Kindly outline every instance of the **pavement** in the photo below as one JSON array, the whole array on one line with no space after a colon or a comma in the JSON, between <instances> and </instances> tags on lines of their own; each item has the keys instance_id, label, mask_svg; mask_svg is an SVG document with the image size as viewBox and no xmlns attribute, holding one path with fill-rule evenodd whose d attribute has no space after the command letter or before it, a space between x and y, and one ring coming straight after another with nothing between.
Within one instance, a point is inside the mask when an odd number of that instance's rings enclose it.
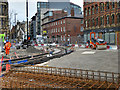
<instances>
[{"instance_id":1,"label":"pavement","mask_svg":"<svg viewBox=\"0 0 120 90\"><path fill-rule=\"evenodd\" d=\"M66 68L76 68L80 69L89 70L102 71L113 72L118 73L118 50L113 50L109 49L105 50L92 50L88 48L89 49L85 48L76 48L75 52L72 53L68 55L64 56L60 58L56 58L42 64L40 65L45 66L59 67Z\"/></svg>"}]
</instances>

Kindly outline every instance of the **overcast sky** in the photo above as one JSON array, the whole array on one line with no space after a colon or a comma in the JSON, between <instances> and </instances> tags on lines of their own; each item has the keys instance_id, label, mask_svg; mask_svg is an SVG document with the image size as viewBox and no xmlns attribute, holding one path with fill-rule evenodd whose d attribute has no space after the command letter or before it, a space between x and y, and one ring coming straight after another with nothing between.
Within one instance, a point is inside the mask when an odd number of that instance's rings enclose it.
<instances>
[{"instance_id":1,"label":"overcast sky","mask_svg":"<svg viewBox=\"0 0 120 90\"><path fill-rule=\"evenodd\" d=\"M13 20L11 21L15 21L14 20L13 17L14 18L14 13L17 13L17 20L22 21L24 20L25 22L26 18L26 6L25 8L26 3L25 2L26 0L8 0L9 2L9 14L12 13L12 17L11 17ZM37 0L32 0L28 0L29 2L29 21L31 17L34 16L37 11ZM72 2L82 7L83 9L83 0L70 0L70 2ZM38 0L39 1L48 1L46 0ZM62 1L66 1L64 0L62 0ZM58 1L58 0L54 0L57 1ZM60 2L61 0L59 0Z\"/></svg>"}]
</instances>

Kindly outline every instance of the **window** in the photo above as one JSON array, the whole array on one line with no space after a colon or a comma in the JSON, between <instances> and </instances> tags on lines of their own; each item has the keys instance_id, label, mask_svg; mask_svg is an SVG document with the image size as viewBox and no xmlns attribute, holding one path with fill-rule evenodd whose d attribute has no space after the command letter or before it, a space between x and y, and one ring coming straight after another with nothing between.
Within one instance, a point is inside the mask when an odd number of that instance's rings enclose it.
<instances>
[{"instance_id":1,"label":"window","mask_svg":"<svg viewBox=\"0 0 120 90\"><path fill-rule=\"evenodd\" d=\"M90 27L90 18L88 21L88 27Z\"/></svg>"},{"instance_id":2,"label":"window","mask_svg":"<svg viewBox=\"0 0 120 90\"><path fill-rule=\"evenodd\" d=\"M82 25L80 31L82 32L83 31L83 27Z\"/></svg>"},{"instance_id":3,"label":"window","mask_svg":"<svg viewBox=\"0 0 120 90\"><path fill-rule=\"evenodd\" d=\"M96 18L96 27L98 24L98 18Z\"/></svg>"},{"instance_id":4,"label":"window","mask_svg":"<svg viewBox=\"0 0 120 90\"><path fill-rule=\"evenodd\" d=\"M100 10L103 11L104 11L104 3L100 3Z\"/></svg>"},{"instance_id":5,"label":"window","mask_svg":"<svg viewBox=\"0 0 120 90\"><path fill-rule=\"evenodd\" d=\"M62 26L61 28L61 33L62 31Z\"/></svg>"},{"instance_id":6,"label":"window","mask_svg":"<svg viewBox=\"0 0 120 90\"><path fill-rule=\"evenodd\" d=\"M107 24L109 24L109 15L107 15Z\"/></svg>"},{"instance_id":7,"label":"window","mask_svg":"<svg viewBox=\"0 0 120 90\"><path fill-rule=\"evenodd\" d=\"M120 1L117 3L118 7L119 9L120 7Z\"/></svg>"},{"instance_id":8,"label":"window","mask_svg":"<svg viewBox=\"0 0 120 90\"><path fill-rule=\"evenodd\" d=\"M85 26L87 29L87 21L85 21Z\"/></svg>"},{"instance_id":9,"label":"window","mask_svg":"<svg viewBox=\"0 0 120 90\"><path fill-rule=\"evenodd\" d=\"M62 25L62 21L61 19L61 23Z\"/></svg>"},{"instance_id":10,"label":"window","mask_svg":"<svg viewBox=\"0 0 120 90\"><path fill-rule=\"evenodd\" d=\"M83 24L83 20L81 20L81 24Z\"/></svg>"},{"instance_id":11,"label":"window","mask_svg":"<svg viewBox=\"0 0 120 90\"><path fill-rule=\"evenodd\" d=\"M114 8L115 7L115 3L113 1L112 3L112 8Z\"/></svg>"},{"instance_id":12,"label":"window","mask_svg":"<svg viewBox=\"0 0 120 90\"><path fill-rule=\"evenodd\" d=\"M98 13L98 6L96 4L96 13Z\"/></svg>"},{"instance_id":13,"label":"window","mask_svg":"<svg viewBox=\"0 0 120 90\"><path fill-rule=\"evenodd\" d=\"M101 16L100 18L100 25L102 25L102 22L103 18Z\"/></svg>"},{"instance_id":14,"label":"window","mask_svg":"<svg viewBox=\"0 0 120 90\"><path fill-rule=\"evenodd\" d=\"M117 23L120 23L120 13L118 13L117 18Z\"/></svg>"},{"instance_id":15,"label":"window","mask_svg":"<svg viewBox=\"0 0 120 90\"><path fill-rule=\"evenodd\" d=\"M56 31L57 33L57 29L56 27Z\"/></svg>"},{"instance_id":16,"label":"window","mask_svg":"<svg viewBox=\"0 0 120 90\"><path fill-rule=\"evenodd\" d=\"M63 27L64 33L66 31L65 28L66 27Z\"/></svg>"},{"instance_id":17,"label":"window","mask_svg":"<svg viewBox=\"0 0 120 90\"><path fill-rule=\"evenodd\" d=\"M94 14L94 5L92 8L92 14Z\"/></svg>"},{"instance_id":18,"label":"window","mask_svg":"<svg viewBox=\"0 0 120 90\"><path fill-rule=\"evenodd\" d=\"M107 2L106 5L107 10L109 10L109 2Z\"/></svg>"},{"instance_id":19,"label":"window","mask_svg":"<svg viewBox=\"0 0 120 90\"><path fill-rule=\"evenodd\" d=\"M87 17L87 10L85 10L85 14Z\"/></svg>"},{"instance_id":20,"label":"window","mask_svg":"<svg viewBox=\"0 0 120 90\"><path fill-rule=\"evenodd\" d=\"M102 20L103 26L104 24L104 15Z\"/></svg>"},{"instance_id":21,"label":"window","mask_svg":"<svg viewBox=\"0 0 120 90\"><path fill-rule=\"evenodd\" d=\"M112 24L114 24L114 13L112 16Z\"/></svg>"},{"instance_id":22,"label":"window","mask_svg":"<svg viewBox=\"0 0 120 90\"><path fill-rule=\"evenodd\" d=\"M96 25L95 24L94 19L92 19L92 26Z\"/></svg>"},{"instance_id":23,"label":"window","mask_svg":"<svg viewBox=\"0 0 120 90\"><path fill-rule=\"evenodd\" d=\"M65 20L63 20L63 23L65 23Z\"/></svg>"},{"instance_id":24,"label":"window","mask_svg":"<svg viewBox=\"0 0 120 90\"><path fill-rule=\"evenodd\" d=\"M91 15L91 11L89 6L88 10L88 14Z\"/></svg>"},{"instance_id":25,"label":"window","mask_svg":"<svg viewBox=\"0 0 120 90\"><path fill-rule=\"evenodd\" d=\"M57 21L56 24L57 26Z\"/></svg>"},{"instance_id":26,"label":"window","mask_svg":"<svg viewBox=\"0 0 120 90\"><path fill-rule=\"evenodd\" d=\"M114 33L110 33L110 43L113 44L115 43L115 33L113 32Z\"/></svg>"},{"instance_id":27,"label":"window","mask_svg":"<svg viewBox=\"0 0 120 90\"><path fill-rule=\"evenodd\" d=\"M58 32L60 32L60 29L58 27Z\"/></svg>"}]
</instances>

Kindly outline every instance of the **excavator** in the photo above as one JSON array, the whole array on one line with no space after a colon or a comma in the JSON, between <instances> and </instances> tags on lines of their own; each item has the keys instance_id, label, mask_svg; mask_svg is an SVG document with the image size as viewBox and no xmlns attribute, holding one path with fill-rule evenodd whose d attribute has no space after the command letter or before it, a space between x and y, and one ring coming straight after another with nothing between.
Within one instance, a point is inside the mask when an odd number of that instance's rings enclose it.
<instances>
[{"instance_id":1,"label":"excavator","mask_svg":"<svg viewBox=\"0 0 120 90\"><path fill-rule=\"evenodd\" d=\"M94 32L90 32L90 42L88 39L87 44L87 46L91 48L92 49L106 49L107 47L107 42L106 42L102 39L96 38L96 33ZM94 36L94 37L91 36L95 35Z\"/></svg>"}]
</instances>

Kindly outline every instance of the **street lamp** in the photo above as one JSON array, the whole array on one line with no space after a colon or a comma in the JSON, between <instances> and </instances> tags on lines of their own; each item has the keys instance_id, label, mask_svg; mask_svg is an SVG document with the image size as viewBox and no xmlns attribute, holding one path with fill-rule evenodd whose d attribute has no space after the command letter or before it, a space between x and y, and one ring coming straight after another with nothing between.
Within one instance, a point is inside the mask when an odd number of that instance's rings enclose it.
<instances>
[{"instance_id":1,"label":"street lamp","mask_svg":"<svg viewBox=\"0 0 120 90\"><path fill-rule=\"evenodd\" d=\"M27 49L28 47L28 0L26 0L26 13L27 25Z\"/></svg>"}]
</instances>

